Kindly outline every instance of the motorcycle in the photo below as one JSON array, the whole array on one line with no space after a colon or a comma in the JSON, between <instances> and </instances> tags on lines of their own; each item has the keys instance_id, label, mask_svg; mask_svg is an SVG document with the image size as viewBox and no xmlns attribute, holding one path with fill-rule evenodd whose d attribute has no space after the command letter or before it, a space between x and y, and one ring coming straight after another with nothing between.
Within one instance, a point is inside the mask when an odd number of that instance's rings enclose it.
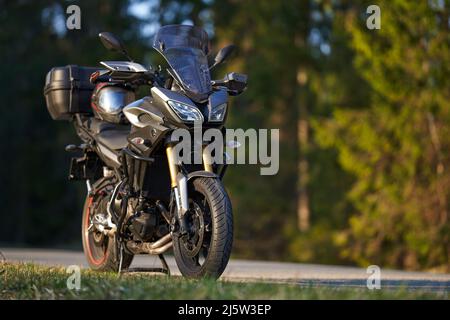
<instances>
[{"instance_id":1,"label":"motorcycle","mask_svg":"<svg viewBox=\"0 0 450 320\"><path fill-rule=\"evenodd\" d=\"M202 130L213 128L224 130L229 96L237 96L245 90L248 76L231 72L221 80L211 80L211 69L225 61L235 47L231 45L220 50L212 63L208 63L209 46L207 33L199 27L180 25L162 26L154 37L152 47L163 56L168 66L166 70L147 68L131 59L121 40L111 33L103 32L98 35L106 48L123 54L128 61L102 61L102 68L83 67L72 65L52 68L47 75L44 91L48 111L53 119L71 121L82 143L78 145L68 144L65 151L77 153L71 160L69 180L86 180L87 193L82 216L82 235L83 249L90 267L95 270L121 272L129 268L135 254L147 254L159 256L166 272L170 272L163 254L172 249L176 263L182 275L191 278L218 278L224 271L231 253L233 238L233 218L231 202L222 182L227 165L226 160L221 163L213 163L205 151L209 141L202 141L200 163L183 163L175 150L178 142L171 134L180 127L192 132L195 123L202 123ZM137 90L143 86L151 87L144 98L137 99Z\"/></svg>"}]
</instances>

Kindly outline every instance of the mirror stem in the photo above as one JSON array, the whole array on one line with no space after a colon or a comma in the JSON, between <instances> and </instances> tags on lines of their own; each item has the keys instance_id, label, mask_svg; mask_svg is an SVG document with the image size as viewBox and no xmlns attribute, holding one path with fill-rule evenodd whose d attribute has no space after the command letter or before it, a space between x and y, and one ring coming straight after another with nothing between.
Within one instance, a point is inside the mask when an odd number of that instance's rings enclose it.
<instances>
[{"instance_id":1,"label":"mirror stem","mask_svg":"<svg viewBox=\"0 0 450 320\"><path fill-rule=\"evenodd\" d=\"M221 63L215 63L209 67L209 69L210 71L218 65Z\"/></svg>"},{"instance_id":2,"label":"mirror stem","mask_svg":"<svg viewBox=\"0 0 450 320\"><path fill-rule=\"evenodd\" d=\"M131 60L131 58L127 52L128 51L123 50L122 53L130 62L134 62L132 58Z\"/></svg>"}]
</instances>

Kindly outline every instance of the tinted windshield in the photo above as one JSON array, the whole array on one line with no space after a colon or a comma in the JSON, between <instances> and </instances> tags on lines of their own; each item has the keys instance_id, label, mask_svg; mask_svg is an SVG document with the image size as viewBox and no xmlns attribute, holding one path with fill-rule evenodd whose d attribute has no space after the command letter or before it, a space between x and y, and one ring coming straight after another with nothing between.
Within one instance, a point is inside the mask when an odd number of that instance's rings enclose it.
<instances>
[{"instance_id":1,"label":"tinted windshield","mask_svg":"<svg viewBox=\"0 0 450 320\"><path fill-rule=\"evenodd\" d=\"M160 28L153 41L153 47L161 53L168 62L186 93L194 100L199 101L206 99L209 93L212 89L209 69L206 55L208 52L208 37L205 31L196 27L184 25L171 25Z\"/></svg>"}]
</instances>

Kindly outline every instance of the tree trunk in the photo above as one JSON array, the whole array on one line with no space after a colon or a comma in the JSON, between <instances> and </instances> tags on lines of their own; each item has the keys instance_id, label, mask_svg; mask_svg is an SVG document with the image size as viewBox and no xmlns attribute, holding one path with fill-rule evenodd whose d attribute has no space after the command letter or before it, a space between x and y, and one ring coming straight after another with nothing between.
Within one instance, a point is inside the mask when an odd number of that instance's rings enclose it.
<instances>
[{"instance_id":1,"label":"tree trunk","mask_svg":"<svg viewBox=\"0 0 450 320\"><path fill-rule=\"evenodd\" d=\"M310 226L310 216L309 199L307 190L308 178L308 163L306 153L308 148L309 132L309 128L307 107L306 90L304 89L307 79L307 75L305 71L299 70L298 73L297 79L300 85L298 103L299 103L297 127L297 131L298 137L297 136L299 155L297 176L298 174L297 188L298 192L297 201L297 207L298 227L300 231L307 231Z\"/></svg>"}]
</instances>

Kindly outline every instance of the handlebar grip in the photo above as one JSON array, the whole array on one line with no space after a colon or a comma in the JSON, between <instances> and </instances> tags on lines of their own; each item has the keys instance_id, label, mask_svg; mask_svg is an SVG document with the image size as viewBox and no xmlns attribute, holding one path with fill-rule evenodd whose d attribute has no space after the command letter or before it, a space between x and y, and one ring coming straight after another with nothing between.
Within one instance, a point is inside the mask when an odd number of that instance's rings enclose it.
<instances>
[{"instance_id":1,"label":"handlebar grip","mask_svg":"<svg viewBox=\"0 0 450 320\"><path fill-rule=\"evenodd\" d=\"M152 81L152 83L155 79L155 74L153 72L149 71L147 72L145 72L144 75L145 79L149 81Z\"/></svg>"}]
</instances>

